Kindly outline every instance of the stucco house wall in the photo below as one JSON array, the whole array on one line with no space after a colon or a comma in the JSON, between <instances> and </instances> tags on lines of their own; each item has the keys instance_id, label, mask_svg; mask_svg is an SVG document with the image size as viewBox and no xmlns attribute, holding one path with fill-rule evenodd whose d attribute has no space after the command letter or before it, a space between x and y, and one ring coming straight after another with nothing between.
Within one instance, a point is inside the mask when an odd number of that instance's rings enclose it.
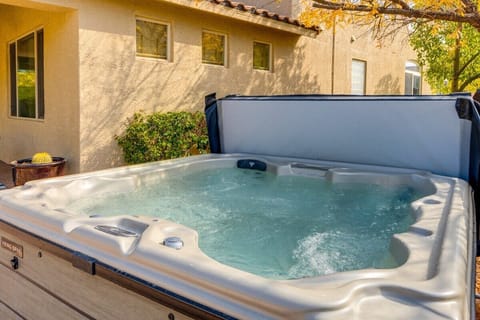
<instances>
[{"instance_id":1,"label":"stucco house wall","mask_svg":"<svg viewBox=\"0 0 480 320\"><path fill-rule=\"evenodd\" d=\"M80 154L79 145L79 120L78 113L79 109L78 78L78 25L75 12L65 10L45 11L5 5L0 4L0 93L0 159L7 161L23 158L30 157L36 152L47 151L55 155L61 155L71 160L70 165L74 171L79 169L78 158ZM9 116L10 106L7 85L9 80L8 73L8 43L31 32L40 27L44 28L45 102L46 108L44 120L29 120L16 118Z\"/></svg>"},{"instance_id":2,"label":"stucco house wall","mask_svg":"<svg viewBox=\"0 0 480 320\"><path fill-rule=\"evenodd\" d=\"M354 59L366 62L366 79L365 94L373 95L386 94L392 94L401 95L405 94L405 62L416 60L416 54L409 45L408 40L408 35L404 32L400 31L394 40L388 39L384 39L380 41L373 39L371 34L366 27L362 27L338 24L335 29L335 36L333 36L333 31L329 30L331 34L330 41L335 42L334 67L334 83L332 93L339 94L350 93L349 88L351 84L351 62ZM432 94L429 85L423 80L422 87L422 94Z\"/></svg>"},{"instance_id":3,"label":"stucco house wall","mask_svg":"<svg viewBox=\"0 0 480 320\"><path fill-rule=\"evenodd\" d=\"M337 29L334 37L331 29L317 35L302 28L258 16L250 18L248 13L205 2L196 2L188 0L137 1L119 0L96 1L92 0L74 0L22 1L0 0L0 41L4 49L0 51L0 159L8 161L29 156L34 152L45 150L55 155L65 156L68 160L68 173L81 172L122 165L122 155L113 137L124 129L125 120L137 111L203 110L204 95L214 92L219 96L234 94L351 93L350 67L352 58L367 60L367 94L403 93L405 61L413 58L414 54L394 45L380 49L373 47L370 37L360 37L356 28ZM28 120L9 117L8 85L4 85L8 80L8 42L42 25L45 31L45 120ZM136 57L136 17L145 18L169 24L171 29L169 61ZM224 67L201 63L201 35L203 30L224 33L227 37L227 63ZM273 47L273 71L261 71L252 69L253 41L269 42ZM351 41L352 33L357 40Z\"/></svg>"},{"instance_id":4,"label":"stucco house wall","mask_svg":"<svg viewBox=\"0 0 480 320\"><path fill-rule=\"evenodd\" d=\"M80 36L80 117L81 169L87 170L116 165L121 162L122 157L113 137L123 129L122 124L135 111L143 110L147 112L181 110L202 110L205 95L215 91L220 96L233 93L248 94L277 94L291 92L303 93L320 92L328 86L328 80L317 76L329 68L324 65L314 63L317 54L321 56L327 47L310 37L300 40L300 36L244 22L237 22L227 18L162 2L141 1L131 2L113 1L109 2L83 1L79 10ZM169 61L148 59L135 56L135 20L137 16L171 24L171 56ZM227 34L227 66L201 64L201 34L203 29ZM254 39L272 43L274 62L273 72L252 70L252 46Z\"/></svg>"}]
</instances>

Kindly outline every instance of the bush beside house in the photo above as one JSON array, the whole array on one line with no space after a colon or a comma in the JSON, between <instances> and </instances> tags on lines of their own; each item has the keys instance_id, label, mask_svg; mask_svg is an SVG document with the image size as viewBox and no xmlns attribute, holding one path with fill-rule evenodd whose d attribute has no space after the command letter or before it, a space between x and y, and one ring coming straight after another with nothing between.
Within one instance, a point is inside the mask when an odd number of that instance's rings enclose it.
<instances>
[{"instance_id":1,"label":"bush beside house","mask_svg":"<svg viewBox=\"0 0 480 320\"><path fill-rule=\"evenodd\" d=\"M142 112L137 112L127 121L125 133L115 137L123 152L125 162L129 164L141 163L175 158L205 153L209 152L207 129L204 114L200 112L174 112L146 114Z\"/></svg>"}]
</instances>

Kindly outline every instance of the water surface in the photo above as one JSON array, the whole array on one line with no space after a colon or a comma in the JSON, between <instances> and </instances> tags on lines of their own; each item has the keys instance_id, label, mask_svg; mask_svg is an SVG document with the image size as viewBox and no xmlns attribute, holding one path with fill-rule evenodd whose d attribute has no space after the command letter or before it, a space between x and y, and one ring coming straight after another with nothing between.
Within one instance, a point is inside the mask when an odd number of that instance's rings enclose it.
<instances>
[{"instance_id":1,"label":"water surface","mask_svg":"<svg viewBox=\"0 0 480 320\"><path fill-rule=\"evenodd\" d=\"M99 196L94 195L76 202L68 209L90 215L97 214L108 216L124 214L152 216L170 220L190 227L199 233L199 247L212 258L220 262L248 272L272 279L288 279L317 276L336 272L369 268L388 268L398 266L388 251L391 235L406 231L414 221L409 204L420 197L410 186L388 187L372 184L333 184L323 179L300 176L277 176L270 173L233 168L222 168L184 173L162 179L156 184L131 193Z\"/></svg>"}]
</instances>

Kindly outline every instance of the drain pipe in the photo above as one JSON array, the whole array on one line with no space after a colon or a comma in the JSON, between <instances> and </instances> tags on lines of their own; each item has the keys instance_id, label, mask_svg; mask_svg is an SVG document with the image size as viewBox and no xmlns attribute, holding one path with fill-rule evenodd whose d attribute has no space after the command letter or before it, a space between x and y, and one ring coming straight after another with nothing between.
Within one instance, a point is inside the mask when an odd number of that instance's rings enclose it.
<instances>
[{"instance_id":1,"label":"drain pipe","mask_svg":"<svg viewBox=\"0 0 480 320\"><path fill-rule=\"evenodd\" d=\"M332 45L331 64L331 93L333 96L334 92L335 72L335 54L336 46L335 48L336 36L336 17L334 17L333 25L332 30Z\"/></svg>"}]
</instances>

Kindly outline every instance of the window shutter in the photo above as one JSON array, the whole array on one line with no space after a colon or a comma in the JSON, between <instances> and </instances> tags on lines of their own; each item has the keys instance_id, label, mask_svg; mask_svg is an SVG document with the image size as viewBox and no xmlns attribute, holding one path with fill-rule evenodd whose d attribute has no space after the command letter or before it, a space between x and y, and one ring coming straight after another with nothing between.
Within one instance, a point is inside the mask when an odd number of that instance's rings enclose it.
<instances>
[{"instance_id":1,"label":"window shutter","mask_svg":"<svg viewBox=\"0 0 480 320\"><path fill-rule=\"evenodd\" d=\"M12 43L9 45L10 65L10 90L11 110L10 115L13 116L17 116L17 91L16 93L17 84L16 75L17 71L16 62L16 43Z\"/></svg>"},{"instance_id":2,"label":"window shutter","mask_svg":"<svg viewBox=\"0 0 480 320\"><path fill-rule=\"evenodd\" d=\"M37 100L37 107L38 113L37 117L40 119L44 119L45 108L44 105L44 35L43 30L38 30L37 33Z\"/></svg>"}]
</instances>

